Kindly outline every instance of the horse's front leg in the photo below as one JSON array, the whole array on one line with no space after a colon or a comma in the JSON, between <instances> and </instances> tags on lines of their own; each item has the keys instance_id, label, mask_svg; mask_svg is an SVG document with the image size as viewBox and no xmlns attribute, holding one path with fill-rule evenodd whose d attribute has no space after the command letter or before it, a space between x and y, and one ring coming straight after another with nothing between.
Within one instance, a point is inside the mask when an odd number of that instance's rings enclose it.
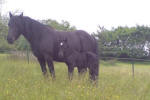
<instances>
[{"instance_id":1,"label":"horse's front leg","mask_svg":"<svg viewBox=\"0 0 150 100\"><path fill-rule=\"evenodd\" d=\"M69 80L72 80L73 78L73 74L74 68L73 64L70 64L66 63L68 68L68 76Z\"/></svg>"},{"instance_id":2,"label":"horse's front leg","mask_svg":"<svg viewBox=\"0 0 150 100\"><path fill-rule=\"evenodd\" d=\"M79 78L80 79L85 77L87 70L87 68L82 66L81 68L81 66L77 66L78 70L78 74Z\"/></svg>"},{"instance_id":3,"label":"horse's front leg","mask_svg":"<svg viewBox=\"0 0 150 100\"><path fill-rule=\"evenodd\" d=\"M47 58L47 63L49 68L50 74L51 72L51 76L54 80L55 76L55 71L53 63L53 61L50 57L48 60Z\"/></svg>"},{"instance_id":4,"label":"horse's front leg","mask_svg":"<svg viewBox=\"0 0 150 100\"><path fill-rule=\"evenodd\" d=\"M68 66L68 74L69 80L72 80L73 79L73 75L74 67L72 66Z\"/></svg>"},{"instance_id":5,"label":"horse's front leg","mask_svg":"<svg viewBox=\"0 0 150 100\"><path fill-rule=\"evenodd\" d=\"M38 62L40 63L41 69L43 73L44 77L46 75L47 71L46 66L46 62L44 58L45 57L37 57Z\"/></svg>"},{"instance_id":6,"label":"horse's front leg","mask_svg":"<svg viewBox=\"0 0 150 100\"><path fill-rule=\"evenodd\" d=\"M78 70L78 74L81 75L87 72L87 67L77 66Z\"/></svg>"}]
</instances>

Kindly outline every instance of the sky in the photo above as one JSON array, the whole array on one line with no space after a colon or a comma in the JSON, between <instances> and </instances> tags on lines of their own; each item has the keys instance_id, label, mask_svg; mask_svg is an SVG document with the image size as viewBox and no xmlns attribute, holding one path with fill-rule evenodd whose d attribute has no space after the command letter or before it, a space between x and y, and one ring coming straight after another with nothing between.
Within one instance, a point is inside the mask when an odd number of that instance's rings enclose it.
<instances>
[{"instance_id":1,"label":"sky","mask_svg":"<svg viewBox=\"0 0 150 100\"><path fill-rule=\"evenodd\" d=\"M60 23L62 19L63 20L69 21L70 24L75 26L78 28L76 29L81 29L86 31L90 33L94 32L98 29L98 25L103 26L108 29L110 29L113 27L123 26L127 26L131 27L137 25L150 25L150 0L5 0L5 2L2 6L2 14L4 15L8 15L8 12L12 12L19 11L23 12L25 16L28 16L32 18L37 20L40 19L51 19L56 20Z\"/></svg>"}]
</instances>

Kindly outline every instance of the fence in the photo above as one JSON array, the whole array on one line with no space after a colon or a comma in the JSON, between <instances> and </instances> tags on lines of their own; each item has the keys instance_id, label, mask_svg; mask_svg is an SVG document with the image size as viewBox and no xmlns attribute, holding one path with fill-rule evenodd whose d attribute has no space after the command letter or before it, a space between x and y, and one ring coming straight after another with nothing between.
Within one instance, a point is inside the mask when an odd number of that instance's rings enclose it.
<instances>
[{"instance_id":1,"label":"fence","mask_svg":"<svg viewBox=\"0 0 150 100\"><path fill-rule=\"evenodd\" d=\"M135 61L141 61L146 62L150 62L150 60L141 59L129 58L123 58L109 57L101 57L101 59L113 59L122 60L126 60L131 62L132 70L132 75L134 78L135 74Z\"/></svg>"},{"instance_id":2,"label":"fence","mask_svg":"<svg viewBox=\"0 0 150 100\"><path fill-rule=\"evenodd\" d=\"M32 53L32 52L27 49L26 51L22 51L12 50L0 50L0 54L1 53L9 54L15 58L15 57L24 58L26 59L29 64L30 60L35 60L36 59Z\"/></svg>"},{"instance_id":3,"label":"fence","mask_svg":"<svg viewBox=\"0 0 150 100\"><path fill-rule=\"evenodd\" d=\"M36 59L31 52L30 50L29 52L28 48L26 51L17 51L13 50L15 51L10 50L12 51L6 50L0 50L1 53L5 53L10 54L13 56L22 57L20 58L25 58L28 64L29 64L31 60L35 60ZM100 57L100 60L104 59L103 60L105 59L106 60L114 59L123 61L127 61L131 62L132 70L132 75L134 78L135 74L135 62L138 61L146 62L150 62L150 60L141 59L129 58L123 58L109 57Z\"/></svg>"}]
</instances>

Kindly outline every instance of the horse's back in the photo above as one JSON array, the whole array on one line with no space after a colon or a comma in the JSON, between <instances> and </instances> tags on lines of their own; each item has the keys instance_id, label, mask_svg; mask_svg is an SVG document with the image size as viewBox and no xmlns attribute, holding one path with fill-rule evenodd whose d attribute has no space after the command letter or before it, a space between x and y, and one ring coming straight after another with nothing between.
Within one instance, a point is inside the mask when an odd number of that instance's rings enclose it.
<instances>
[{"instance_id":1,"label":"horse's back","mask_svg":"<svg viewBox=\"0 0 150 100\"><path fill-rule=\"evenodd\" d=\"M89 51L94 52L95 45L95 41L91 35L86 32L82 30L77 30L76 33L80 39L80 42L82 46L82 52L84 52Z\"/></svg>"}]
</instances>

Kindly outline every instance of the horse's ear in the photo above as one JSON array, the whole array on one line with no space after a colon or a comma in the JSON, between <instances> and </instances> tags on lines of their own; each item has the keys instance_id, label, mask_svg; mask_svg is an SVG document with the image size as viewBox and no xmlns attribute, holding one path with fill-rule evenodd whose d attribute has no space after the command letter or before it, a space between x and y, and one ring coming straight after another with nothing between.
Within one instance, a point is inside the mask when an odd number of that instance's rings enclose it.
<instances>
[{"instance_id":1,"label":"horse's ear","mask_svg":"<svg viewBox=\"0 0 150 100\"><path fill-rule=\"evenodd\" d=\"M23 17L23 11L20 15L20 17Z\"/></svg>"},{"instance_id":2,"label":"horse's ear","mask_svg":"<svg viewBox=\"0 0 150 100\"><path fill-rule=\"evenodd\" d=\"M9 14L10 18L13 16L10 11Z\"/></svg>"}]
</instances>

